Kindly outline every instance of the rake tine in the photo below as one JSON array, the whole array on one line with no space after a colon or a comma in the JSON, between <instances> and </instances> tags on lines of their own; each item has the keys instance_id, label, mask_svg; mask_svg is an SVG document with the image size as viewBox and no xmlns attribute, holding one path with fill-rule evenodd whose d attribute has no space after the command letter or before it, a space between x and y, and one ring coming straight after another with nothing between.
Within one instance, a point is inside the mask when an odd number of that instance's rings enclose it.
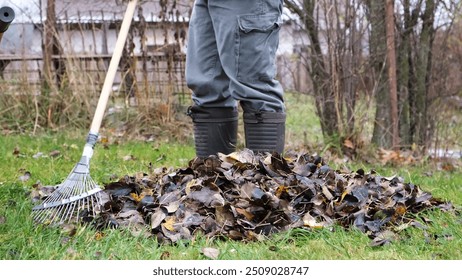
<instances>
[{"instance_id":1,"label":"rake tine","mask_svg":"<svg viewBox=\"0 0 462 280\"><path fill-rule=\"evenodd\" d=\"M49 223L49 224L53 224L57 216L59 216L59 214L61 211L63 207L61 204L56 210L57 211L51 212L51 217Z\"/></svg>"},{"instance_id":2,"label":"rake tine","mask_svg":"<svg viewBox=\"0 0 462 280\"><path fill-rule=\"evenodd\" d=\"M36 220L40 223L44 223L47 218L48 214L47 213L49 212L43 211L39 211L34 213L38 213L34 216L34 220Z\"/></svg>"},{"instance_id":3,"label":"rake tine","mask_svg":"<svg viewBox=\"0 0 462 280\"><path fill-rule=\"evenodd\" d=\"M82 200L78 200L77 203L77 211L78 209L76 219L78 221L80 217L80 213L81 213L80 209L85 206L85 202L82 198Z\"/></svg>"},{"instance_id":4,"label":"rake tine","mask_svg":"<svg viewBox=\"0 0 462 280\"><path fill-rule=\"evenodd\" d=\"M61 213L63 214L59 223L62 223L69 218L69 221L72 215L73 207L73 205L75 206L75 204L71 204L67 204L64 208L64 211Z\"/></svg>"}]
</instances>

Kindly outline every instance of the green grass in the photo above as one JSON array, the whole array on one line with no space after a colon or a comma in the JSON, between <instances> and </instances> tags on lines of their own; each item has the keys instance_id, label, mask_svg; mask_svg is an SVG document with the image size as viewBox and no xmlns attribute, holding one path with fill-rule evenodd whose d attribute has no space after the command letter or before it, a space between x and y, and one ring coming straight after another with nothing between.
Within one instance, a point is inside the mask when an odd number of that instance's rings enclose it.
<instances>
[{"instance_id":1,"label":"green grass","mask_svg":"<svg viewBox=\"0 0 462 280\"><path fill-rule=\"evenodd\" d=\"M370 247L371 240L364 234L354 229L349 230L337 227L332 230L327 229L310 231L299 229L278 234L262 241L246 243L198 236L193 240L170 246L158 244L155 239L141 236L133 236L130 232L122 230L106 230L100 233L89 227L79 227L73 236L57 227L34 226L30 218L32 203L28 195L33 184L39 181L44 185L60 183L67 175L80 156L83 136L56 134L37 137L23 136L0 137L0 151L4 156L0 164L0 259L132 259L208 259L200 252L203 247L214 247L220 250L219 259L462 259L462 216L440 211L429 211L419 214L417 219L424 217L433 221L427 230L408 228L398 233L394 242L382 247ZM104 183L124 175L148 170L149 163L153 163L155 167L184 167L194 154L193 146L168 143L151 143L132 141L127 143L98 145L92 160L91 175L97 182ZM435 170L432 164L413 167L383 167L375 168L383 175L400 174L408 182L413 182L438 197L451 201L456 205L462 205L462 173ZM60 155L55 158L51 157L33 158L39 151L47 155L54 150L60 150ZM28 181L23 182L18 178L28 170L32 175ZM123 159L129 154L135 159L127 161ZM19 155L13 153L15 147L19 148ZM431 171L432 176L425 175Z\"/></svg>"},{"instance_id":2,"label":"green grass","mask_svg":"<svg viewBox=\"0 0 462 280\"><path fill-rule=\"evenodd\" d=\"M357 230L338 227L332 229L310 230L298 229L278 234L257 242L242 242L196 236L193 240L180 242L174 245L159 245L154 238L135 236L127 230L109 229L99 232L89 227L79 226L73 234L56 227L36 226L32 223L30 216L33 205L29 196L33 184L54 185L62 182L80 158L87 132L67 132L43 134L37 136L19 135L0 136L0 153L2 157L0 163L0 259L36 260L81 259L92 260L96 259L125 260L155 259L194 260L208 259L200 252L203 247L213 247L220 250L219 259L302 259L325 260L351 259L355 260L374 259L398 260L407 259L431 260L436 259L462 260L462 218L460 214L448 213L436 210L419 213L416 220L431 220L426 230L410 227L399 231L391 244L379 247L371 247L371 240L363 233ZM185 167L195 154L191 140L187 143L172 143L158 139L152 142L134 141L125 142L106 134L110 138L106 146L98 142L91 163L91 177L100 184L111 182L123 176L148 171L150 163L154 167ZM351 163L348 167L352 170L362 167L366 170L375 169L382 175L389 176L396 174L430 192L436 197L452 202L460 209L462 202L462 174L459 169L460 161L455 163L456 171L445 171L432 162L426 162L413 166L381 166L377 164ZM317 146L321 136L319 125L309 98L305 96L288 96L287 138L290 146L300 148ZM32 176L26 182L19 179L28 170ZM54 150L61 152L55 157L48 156ZM34 158L40 151L45 157Z\"/></svg>"},{"instance_id":3,"label":"green grass","mask_svg":"<svg viewBox=\"0 0 462 280\"><path fill-rule=\"evenodd\" d=\"M305 146L309 146L314 143L322 143L322 133L320 124L315 112L316 109L311 97L307 95L297 94L287 94L285 98L287 114L286 125L287 126L286 133L286 146L294 149Z\"/></svg>"}]
</instances>

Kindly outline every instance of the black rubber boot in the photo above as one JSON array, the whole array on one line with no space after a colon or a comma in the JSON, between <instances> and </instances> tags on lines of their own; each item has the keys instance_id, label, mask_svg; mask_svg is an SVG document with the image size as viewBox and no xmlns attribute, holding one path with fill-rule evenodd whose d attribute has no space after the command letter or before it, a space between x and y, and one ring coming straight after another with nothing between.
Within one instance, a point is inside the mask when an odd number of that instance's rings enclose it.
<instances>
[{"instance_id":1,"label":"black rubber boot","mask_svg":"<svg viewBox=\"0 0 462 280\"><path fill-rule=\"evenodd\" d=\"M197 157L206 157L210 155L214 155L220 152L226 154L234 152L236 148L237 139L238 117L238 113L237 108L206 108L195 106L191 106L188 110L188 115L192 118L194 127L194 134L196 154Z\"/></svg>"},{"instance_id":2,"label":"black rubber boot","mask_svg":"<svg viewBox=\"0 0 462 280\"><path fill-rule=\"evenodd\" d=\"M246 147L257 153L260 152L275 152L282 154L284 149L285 139L285 126L286 114L279 112L255 112L253 113L245 113L243 118L244 122L245 137Z\"/></svg>"}]
</instances>

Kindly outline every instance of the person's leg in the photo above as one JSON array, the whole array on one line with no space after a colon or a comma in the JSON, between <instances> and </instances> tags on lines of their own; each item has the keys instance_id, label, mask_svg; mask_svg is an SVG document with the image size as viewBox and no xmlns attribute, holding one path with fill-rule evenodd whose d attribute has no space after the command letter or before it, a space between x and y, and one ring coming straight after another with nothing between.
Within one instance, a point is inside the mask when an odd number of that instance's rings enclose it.
<instances>
[{"instance_id":1,"label":"person's leg","mask_svg":"<svg viewBox=\"0 0 462 280\"><path fill-rule=\"evenodd\" d=\"M229 89L230 82L223 69L219 58L213 26L208 9L208 1L202 0L197 0L194 6L190 22L189 29L186 62L186 79L188 87L193 91L192 96L194 105L189 108L188 113L191 117L193 122L196 156L203 157L221 152L226 154L235 150L237 139L237 128L238 122L237 103L231 96Z\"/></svg>"},{"instance_id":2,"label":"person's leg","mask_svg":"<svg viewBox=\"0 0 462 280\"><path fill-rule=\"evenodd\" d=\"M244 119L246 147L258 152L269 151L283 152L285 137L285 108L283 98L283 90L276 78L276 52L279 41L279 30L282 23L281 17L283 0L258 0L254 1L236 0L227 1L223 0L209 0L208 5L215 32L220 60L225 73L230 79L230 93L235 99L239 100L244 112Z\"/></svg>"}]
</instances>

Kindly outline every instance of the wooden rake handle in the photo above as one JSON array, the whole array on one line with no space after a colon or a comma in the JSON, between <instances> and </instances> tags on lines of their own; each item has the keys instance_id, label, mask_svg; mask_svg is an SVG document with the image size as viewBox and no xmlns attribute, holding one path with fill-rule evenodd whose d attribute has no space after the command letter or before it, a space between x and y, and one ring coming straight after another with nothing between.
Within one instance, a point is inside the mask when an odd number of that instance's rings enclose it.
<instances>
[{"instance_id":1,"label":"wooden rake handle","mask_svg":"<svg viewBox=\"0 0 462 280\"><path fill-rule=\"evenodd\" d=\"M102 121L109 97L111 92L115 77L125 44L128 33L135 10L137 4L137 0L131 0L127 5L127 6L122 23L116 43L113 54L111 58L109 66L104 82L94 116L93 120L91 125L90 132L97 135L101 126Z\"/></svg>"}]
</instances>

